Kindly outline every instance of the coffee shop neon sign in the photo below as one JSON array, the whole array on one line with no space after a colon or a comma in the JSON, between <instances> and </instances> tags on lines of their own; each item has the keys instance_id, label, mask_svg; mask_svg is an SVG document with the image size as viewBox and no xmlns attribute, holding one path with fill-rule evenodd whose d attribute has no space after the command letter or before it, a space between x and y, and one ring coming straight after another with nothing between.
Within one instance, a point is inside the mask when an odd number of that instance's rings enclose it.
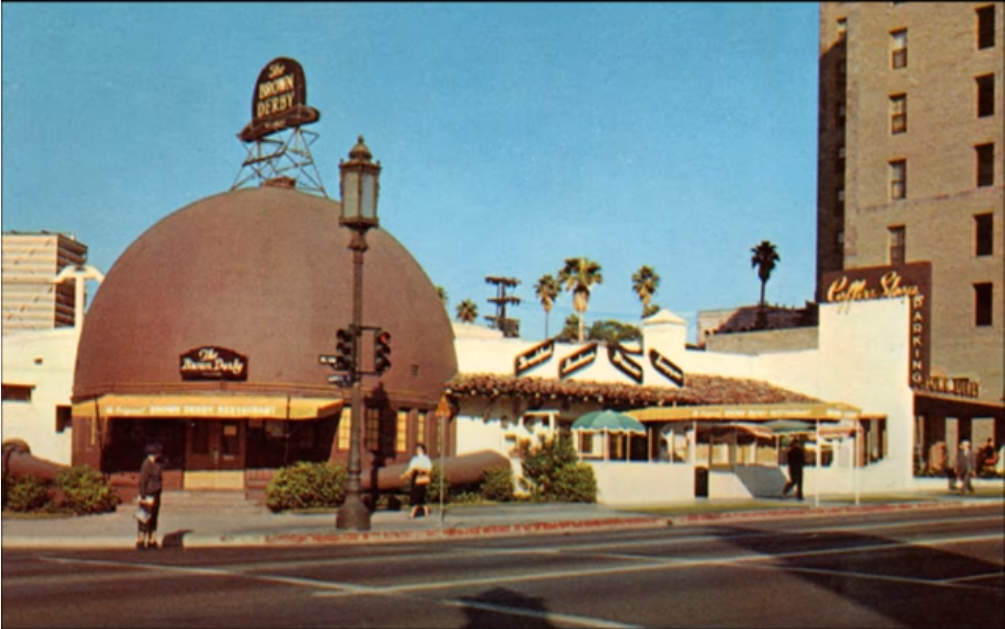
<instances>
[{"instance_id":1,"label":"coffee shop neon sign","mask_svg":"<svg viewBox=\"0 0 1005 629\"><path fill-rule=\"evenodd\" d=\"M874 267L850 270L846 273L841 272L828 274L825 279L831 278L824 298L825 302L844 304L843 311L850 309L852 302L882 299L905 298L909 300L910 308L909 343L909 383L912 388L928 389L929 377L929 331L930 307L927 296L930 279L930 263L922 262L893 267Z\"/></svg>"}]
</instances>

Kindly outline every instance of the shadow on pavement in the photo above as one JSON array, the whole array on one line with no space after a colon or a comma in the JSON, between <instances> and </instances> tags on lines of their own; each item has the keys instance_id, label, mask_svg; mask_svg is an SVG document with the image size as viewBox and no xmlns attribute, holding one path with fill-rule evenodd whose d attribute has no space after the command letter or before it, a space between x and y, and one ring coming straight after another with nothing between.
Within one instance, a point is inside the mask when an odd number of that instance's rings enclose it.
<instances>
[{"instance_id":1,"label":"shadow on pavement","mask_svg":"<svg viewBox=\"0 0 1005 629\"><path fill-rule=\"evenodd\" d=\"M547 612L543 599L527 596L505 588L496 587L474 597L465 597L458 600L465 605L464 609L467 619L466 628L471 629L496 628L534 628L543 629L555 627L544 616Z\"/></svg>"},{"instance_id":2,"label":"shadow on pavement","mask_svg":"<svg viewBox=\"0 0 1005 629\"><path fill-rule=\"evenodd\" d=\"M174 532L164 534L161 543L161 547L166 549L171 548L184 548L184 536L192 531L192 529L182 529Z\"/></svg>"},{"instance_id":3,"label":"shadow on pavement","mask_svg":"<svg viewBox=\"0 0 1005 629\"><path fill-rule=\"evenodd\" d=\"M1001 629L1005 611L1005 572L1002 565L967 555L891 538L843 532L827 532L757 535L759 529L739 527L717 527L716 533L733 546L774 558L774 567L868 608L906 627L984 627ZM835 548L847 548L845 552L827 552ZM889 544L906 544L892 548Z\"/></svg>"}]
</instances>

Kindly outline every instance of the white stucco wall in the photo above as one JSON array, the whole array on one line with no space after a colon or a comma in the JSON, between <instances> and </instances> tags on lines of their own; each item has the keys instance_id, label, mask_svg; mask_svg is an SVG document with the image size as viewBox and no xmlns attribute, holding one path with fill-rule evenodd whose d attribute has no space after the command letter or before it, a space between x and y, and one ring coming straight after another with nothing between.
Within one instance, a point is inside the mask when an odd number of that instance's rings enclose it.
<instances>
[{"instance_id":1,"label":"white stucco wall","mask_svg":"<svg viewBox=\"0 0 1005 629\"><path fill-rule=\"evenodd\" d=\"M72 455L72 428L68 427L61 433L56 433L56 406L70 405L78 337L76 328L62 328L53 330L28 331L2 335L2 380L4 384L34 386L30 402L2 401L2 439L20 438L28 443L33 455L58 463L70 464Z\"/></svg>"},{"instance_id":2,"label":"white stucco wall","mask_svg":"<svg viewBox=\"0 0 1005 629\"><path fill-rule=\"evenodd\" d=\"M913 393L909 385L909 304L905 298L820 305L817 348L750 354L740 354L686 349L686 323L666 310L644 322L644 348L657 350L687 372L761 380L829 402L845 402L860 408L864 414L887 416L887 458L852 472L849 464L851 452L840 452L835 464L819 470L806 468L804 487L823 493L892 490L910 487L913 480ZM598 480L599 500L606 503L640 504L694 498L694 471L690 465L591 462ZM457 349L460 372L513 375L514 357L537 344L519 339L458 334ZM470 407L462 406L458 432L459 451L465 452L489 446L505 450L500 422L490 420L500 412L479 407L477 417L466 416ZM594 363L575 375L575 379L627 383L631 380L611 365L602 346ZM709 479L709 497L750 497L750 488L736 477L713 471ZM584 347L578 344L556 344L552 358L525 375L557 379L560 359ZM644 367L644 384L666 387L675 386L653 369L645 355L633 358ZM784 484L785 467L774 469L769 484Z\"/></svg>"}]
</instances>

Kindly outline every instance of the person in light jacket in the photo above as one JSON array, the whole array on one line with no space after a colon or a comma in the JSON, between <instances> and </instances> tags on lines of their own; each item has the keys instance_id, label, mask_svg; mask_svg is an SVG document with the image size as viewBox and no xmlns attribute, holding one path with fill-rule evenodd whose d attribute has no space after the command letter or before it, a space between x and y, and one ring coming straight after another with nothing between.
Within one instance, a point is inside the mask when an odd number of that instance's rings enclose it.
<instances>
[{"instance_id":1,"label":"person in light jacket","mask_svg":"<svg viewBox=\"0 0 1005 629\"><path fill-rule=\"evenodd\" d=\"M974 493L971 479L976 470L976 464L975 455L968 440L963 440L960 444L957 456L955 469L959 487L959 494Z\"/></svg>"},{"instance_id":2,"label":"person in light jacket","mask_svg":"<svg viewBox=\"0 0 1005 629\"><path fill-rule=\"evenodd\" d=\"M161 501L161 496L163 483L162 476L162 446L158 443L154 443L147 446L145 450L146 457L141 465L138 487L141 508L149 514L149 518L145 522L138 520L137 525L137 537L136 546L137 550L157 549L156 534Z\"/></svg>"},{"instance_id":3,"label":"person in light jacket","mask_svg":"<svg viewBox=\"0 0 1005 629\"><path fill-rule=\"evenodd\" d=\"M401 476L402 479L411 479L410 496L410 503L412 507L409 517L414 518L421 512L425 517L431 513L426 503L426 493L431 480L432 462L426 453L425 445L420 443L415 445L415 454L410 460L407 468Z\"/></svg>"}]
</instances>

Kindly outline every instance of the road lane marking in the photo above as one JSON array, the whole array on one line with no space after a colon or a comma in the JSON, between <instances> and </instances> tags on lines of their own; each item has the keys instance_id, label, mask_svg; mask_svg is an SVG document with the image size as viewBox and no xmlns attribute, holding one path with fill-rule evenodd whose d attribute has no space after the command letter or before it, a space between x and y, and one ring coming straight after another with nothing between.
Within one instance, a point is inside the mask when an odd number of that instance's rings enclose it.
<instances>
[{"instance_id":1,"label":"road lane marking","mask_svg":"<svg viewBox=\"0 0 1005 629\"><path fill-rule=\"evenodd\" d=\"M644 625L631 624L595 618L521 608L461 599L441 600L441 604L460 607L478 609L495 613L526 617L547 621L553 621L590 627L617 629L634 629L643 627Z\"/></svg>"},{"instance_id":2,"label":"road lane marking","mask_svg":"<svg viewBox=\"0 0 1005 629\"><path fill-rule=\"evenodd\" d=\"M85 564L135 568L181 574L213 576L228 576L251 580L279 583L301 587L309 587L325 591L313 593L317 597L340 596L351 594L386 594L510 583L622 574L705 566L727 566L755 562L891 549L920 546L935 546L1001 540L1000 534L990 534L951 538L935 538L905 542L878 543L851 548L835 548L772 554L747 554L728 557L693 559L667 558L652 564L598 568L584 568L507 576L497 575L489 577L432 582L407 583L398 585L372 586L274 575L252 574L225 569L122 562L103 560L63 558L42 558L43 560L67 564ZM814 569L780 565L783 570L810 570ZM918 580L913 582L940 585L938 580ZM875 578L894 578L881 575L866 575ZM948 587L962 587L957 584L947 583ZM852 576L856 573L831 572Z\"/></svg>"}]
</instances>

